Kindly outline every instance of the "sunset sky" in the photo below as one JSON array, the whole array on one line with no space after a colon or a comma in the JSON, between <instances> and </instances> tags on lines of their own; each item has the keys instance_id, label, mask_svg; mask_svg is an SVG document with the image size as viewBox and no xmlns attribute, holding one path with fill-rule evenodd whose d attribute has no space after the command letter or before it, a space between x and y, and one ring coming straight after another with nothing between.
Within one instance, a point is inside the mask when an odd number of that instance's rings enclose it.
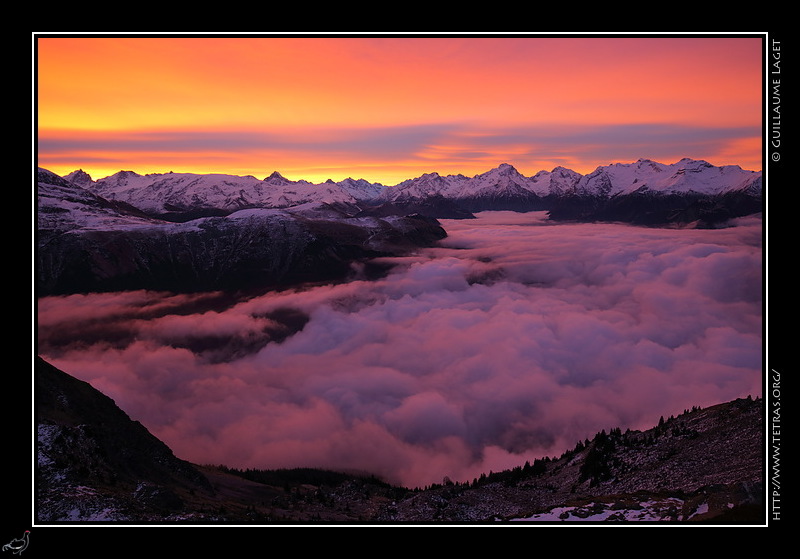
<instances>
[{"instance_id":1,"label":"sunset sky","mask_svg":"<svg viewBox=\"0 0 800 559\"><path fill-rule=\"evenodd\" d=\"M64 37L39 35L34 40L37 165L63 175L80 168L99 179L119 171L222 173L263 177L276 170L289 178L319 182L354 177L391 185L427 172L477 174L507 162L528 176L561 165L586 174L600 165L649 158L669 164L687 156L719 165L736 164L750 170L762 169L762 37L537 37L531 36L257 37Z\"/></svg>"}]
</instances>

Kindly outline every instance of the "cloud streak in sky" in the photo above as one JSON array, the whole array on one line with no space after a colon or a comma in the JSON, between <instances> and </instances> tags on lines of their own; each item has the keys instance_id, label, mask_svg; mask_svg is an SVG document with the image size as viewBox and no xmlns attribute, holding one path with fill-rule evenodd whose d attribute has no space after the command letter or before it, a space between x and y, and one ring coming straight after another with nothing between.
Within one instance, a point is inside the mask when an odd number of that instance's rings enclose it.
<instances>
[{"instance_id":1,"label":"cloud streak in sky","mask_svg":"<svg viewBox=\"0 0 800 559\"><path fill-rule=\"evenodd\" d=\"M649 428L663 415L761 393L762 329L761 220L744 218L737 227L715 231L647 229L616 225L550 224L531 214L496 213L446 225L450 234L441 246L398 261L386 278L270 293L236 301L221 294L183 296L142 292L45 298L39 301L39 351L56 365L97 387L169 445L179 457L197 462L259 468L310 466L367 471L410 486L441 482L444 475L461 481L547 455L559 454L603 428Z\"/></svg>"},{"instance_id":2,"label":"cloud streak in sky","mask_svg":"<svg viewBox=\"0 0 800 559\"><path fill-rule=\"evenodd\" d=\"M268 167L274 161L358 161L365 169L391 160L415 162L403 175L397 174L391 184L419 176L414 173L466 169L483 172L509 161L526 161L526 168L519 169L530 176L541 170L551 170L557 164L590 172L585 162L603 165L617 162L620 154L627 153L631 162L643 157L670 163L693 154L712 154L736 150L738 145L747 145L752 138L752 129L691 126L658 123L646 124L615 124L581 127L549 125L483 129L466 122L409 126L353 128L349 127L282 130L259 132L244 130L74 133L42 134L39 139L39 152L53 161L71 162L81 153L104 154L106 164L129 170L126 166L131 158L157 153L170 171L172 163L180 164L180 158L205 153L212 159L231 162L229 166L222 164L222 168L235 168L238 160L249 157L260 158L264 163L259 173L267 177L273 170L288 171ZM305 179L295 167L288 172L294 180Z\"/></svg>"},{"instance_id":3,"label":"cloud streak in sky","mask_svg":"<svg viewBox=\"0 0 800 559\"><path fill-rule=\"evenodd\" d=\"M408 159L431 146L449 142L454 130L461 128L453 124L422 124L387 127L374 126L359 128L344 126L329 128L318 127L255 131L243 129L169 131L79 132L42 133L39 137L38 147L42 155L53 160L72 161L81 153L104 153L109 164L124 165L129 159L156 153L165 159L206 154L233 161L249 157L259 158L264 162L261 171L267 175L275 169L269 168L270 162L302 159L325 161L332 159L357 160L366 166L394 158ZM308 177L296 176L295 180Z\"/></svg>"}]
</instances>

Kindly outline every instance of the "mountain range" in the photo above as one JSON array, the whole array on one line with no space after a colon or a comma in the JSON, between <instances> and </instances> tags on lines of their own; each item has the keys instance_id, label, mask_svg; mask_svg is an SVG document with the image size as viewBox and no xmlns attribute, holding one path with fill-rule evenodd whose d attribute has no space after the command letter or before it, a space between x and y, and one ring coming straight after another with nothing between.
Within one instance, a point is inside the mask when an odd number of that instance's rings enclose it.
<instances>
[{"instance_id":1,"label":"mountain range","mask_svg":"<svg viewBox=\"0 0 800 559\"><path fill-rule=\"evenodd\" d=\"M109 200L127 203L150 214L169 217L194 216L201 212L230 212L246 208L290 208L308 204L335 204L342 209L371 214L408 214L420 208L433 218L469 217L469 212L487 210L550 211L553 219L602 219L654 224L677 222L686 223L704 219L713 223L760 210L762 197L762 172L744 170L736 165L714 166L705 161L686 158L666 165L647 159L601 166L585 176L562 166L527 177L507 163L471 177L460 174L444 175L432 172L389 186L350 178L337 182L330 180L320 184L289 180L276 171L262 180L251 176L175 173L140 175L126 170L96 181L80 170L65 176L67 180Z\"/></svg>"}]
</instances>

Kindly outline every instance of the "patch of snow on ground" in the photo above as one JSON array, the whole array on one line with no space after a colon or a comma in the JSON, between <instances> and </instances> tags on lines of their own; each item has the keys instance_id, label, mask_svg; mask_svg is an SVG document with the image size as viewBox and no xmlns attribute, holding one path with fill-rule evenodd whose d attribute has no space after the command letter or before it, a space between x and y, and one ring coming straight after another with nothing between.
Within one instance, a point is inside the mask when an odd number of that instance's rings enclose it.
<instances>
[{"instance_id":1,"label":"patch of snow on ground","mask_svg":"<svg viewBox=\"0 0 800 559\"><path fill-rule=\"evenodd\" d=\"M617 508L601 503L594 503L583 506L570 506L556 507L547 512L535 514L527 517L511 519L513 521L564 522L648 521L681 520L680 515L676 513L683 508L683 501L675 498L640 502L638 508ZM707 510L706 504L706 510L698 509L694 514L701 514Z\"/></svg>"},{"instance_id":2,"label":"patch of snow on ground","mask_svg":"<svg viewBox=\"0 0 800 559\"><path fill-rule=\"evenodd\" d=\"M709 507L708 503L702 503L702 504L698 506L694 513L693 513L687 518L691 518L695 516L704 514L708 512L709 512Z\"/></svg>"}]
</instances>

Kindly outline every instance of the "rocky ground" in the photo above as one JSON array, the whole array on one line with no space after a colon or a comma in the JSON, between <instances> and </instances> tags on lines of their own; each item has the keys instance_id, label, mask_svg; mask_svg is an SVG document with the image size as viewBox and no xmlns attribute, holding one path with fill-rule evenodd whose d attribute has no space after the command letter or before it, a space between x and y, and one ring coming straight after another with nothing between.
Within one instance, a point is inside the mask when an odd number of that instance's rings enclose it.
<instances>
[{"instance_id":1,"label":"rocky ground","mask_svg":"<svg viewBox=\"0 0 800 559\"><path fill-rule=\"evenodd\" d=\"M707 408L687 410L646 431L602 431L559 457L541 459L504 472L490 473L468 483L446 482L422 489L396 488L375 478L315 470L239 471L223 466L191 465L174 457L169 449L96 390L39 360L37 370L38 465L36 475L36 517L41 523L250 524L435 524L537 522L635 521L733 523L762 524L766 516L763 499L763 400L742 399Z\"/></svg>"}]
</instances>

